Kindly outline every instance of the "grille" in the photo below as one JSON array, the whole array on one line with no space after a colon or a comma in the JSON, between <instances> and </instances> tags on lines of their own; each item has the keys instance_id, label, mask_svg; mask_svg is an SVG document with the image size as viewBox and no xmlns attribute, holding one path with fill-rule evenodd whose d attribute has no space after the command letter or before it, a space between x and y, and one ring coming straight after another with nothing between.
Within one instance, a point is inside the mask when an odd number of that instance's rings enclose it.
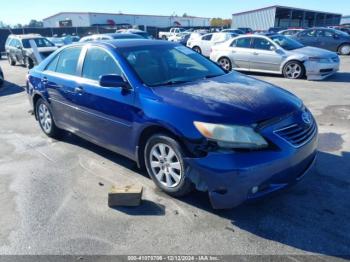
<instances>
[{"instance_id":1,"label":"grille","mask_svg":"<svg viewBox=\"0 0 350 262\"><path fill-rule=\"evenodd\" d=\"M275 130L275 134L276 134L289 143L295 147L300 147L302 146L312 139L317 131L317 126L315 121L313 120L310 125L303 125L295 124L276 131Z\"/></svg>"}]
</instances>

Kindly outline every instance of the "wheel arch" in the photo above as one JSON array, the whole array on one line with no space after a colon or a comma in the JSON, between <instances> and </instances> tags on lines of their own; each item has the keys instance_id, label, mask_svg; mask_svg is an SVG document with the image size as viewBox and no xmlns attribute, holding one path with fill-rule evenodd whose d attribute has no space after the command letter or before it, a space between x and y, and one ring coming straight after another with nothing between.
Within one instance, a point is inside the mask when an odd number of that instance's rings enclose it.
<instances>
[{"instance_id":1,"label":"wheel arch","mask_svg":"<svg viewBox=\"0 0 350 262\"><path fill-rule=\"evenodd\" d=\"M43 95L39 93L35 93L33 96L32 100L33 104L33 109L34 115L36 120L38 120L36 109L36 103L37 103L39 99L44 99Z\"/></svg>"},{"instance_id":2,"label":"wheel arch","mask_svg":"<svg viewBox=\"0 0 350 262\"><path fill-rule=\"evenodd\" d=\"M137 140L136 153L137 164L139 168L143 169L145 168L145 164L143 154L146 144L149 138L156 134L164 134L169 136L176 140L180 145L185 154L188 156L189 152L183 140L175 131L171 130L170 129L163 126L158 125L154 124L156 125L150 125L144 128L140 133Z\"/></svg>"}]
</instances>

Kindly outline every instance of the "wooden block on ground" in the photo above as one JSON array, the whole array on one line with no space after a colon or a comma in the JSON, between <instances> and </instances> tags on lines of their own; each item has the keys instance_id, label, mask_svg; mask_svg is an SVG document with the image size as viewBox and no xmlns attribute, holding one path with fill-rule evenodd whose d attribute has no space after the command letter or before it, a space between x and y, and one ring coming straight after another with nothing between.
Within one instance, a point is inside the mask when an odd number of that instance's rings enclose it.
<instances>
[{"instance_id":1,"label":"wooden block on ground","mask_svg":"<svg viewBox=\"0 0 350 262\"><path fill-rule=\"evenodd\" d=\"M141 202L142 193L143 189L142 186L138 185L128 185L130 186L120 187L113 186L110 191L108 197L108 203L109 207L115 207L119 206L123 207L130 206L139 206Z\"/></svg>"}]
</instances>

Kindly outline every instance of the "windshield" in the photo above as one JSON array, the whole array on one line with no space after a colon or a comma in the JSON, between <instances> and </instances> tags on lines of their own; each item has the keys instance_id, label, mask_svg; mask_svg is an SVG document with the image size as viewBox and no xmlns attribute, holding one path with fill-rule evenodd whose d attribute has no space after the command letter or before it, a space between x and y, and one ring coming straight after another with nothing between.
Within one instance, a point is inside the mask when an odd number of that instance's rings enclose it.
<instances>
[{"instance_id":1,"label":"windshield","mask_svg":"<svg viewBox=\"0 0 350 262\"><path fill-rule=\"evenodd\" d=\"M34 40L38 48L45 47L54 47L54 44L50 42L50 41L45 38L34 38L32 39L23 39L22 42L24 48L31 48L30 44L30 40Z\"/></svg>"},{"instance_id":2,"label":"windshield","mask_svg":"<svg viewBox=\"0 0 350 262\"><path fill-rule=\"evenodd\" d=\"M286 50L293 50L298 49L304 47L304 45L303 45L297 41L282 35L276 35L270 37L273 41L281 47Z\"/></svg>"},{"instance_id":3,"label":"windshield","mask_svg":"<svg viewBox=\"0 0 350 262\"><path fill-rule=\"evenodd\" d=\"M144 46L118 49L131 66L142 81L145 84L149 86L160 86L177 84L195 81L201 79L209 78L219 76L226 73L219 66L205 58L199 54L186 47L178 45L152 45L150 46Z\"/></svg>"},{"instance_id":4,"label":"windshield","mask_svg":"<svg viewBox=\"0 0 350 262\"><path fill-rule=\"evenodd\" d=\"M348 37L349 35L349 34L340 30L334 29L334 30L336 34Z\"/></svg>"},{"instance_id":5,"label":"windshield","mask_svg":"<svg viewBox=\"0 0 350 262\"><path fill-rule=\"evenodd\" d=\"M147 39L151 39L152 37L146 32L132 32L130 33L136 34L143 37L143 38Z\"/></svg>"}]
</instances>

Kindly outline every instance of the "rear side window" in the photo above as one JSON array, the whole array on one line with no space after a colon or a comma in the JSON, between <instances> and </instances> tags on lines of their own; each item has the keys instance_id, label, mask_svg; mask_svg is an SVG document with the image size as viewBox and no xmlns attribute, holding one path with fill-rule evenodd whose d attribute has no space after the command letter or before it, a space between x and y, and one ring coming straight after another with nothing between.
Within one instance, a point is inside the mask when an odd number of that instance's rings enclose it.
<instances>
[{"instance_id":1,"label":"rear side window","mask_svg":"<svg viewBox=\"0 0 350 262\"><path fill-rule=\"evenodd\" d=\"M203 35L202 40L209 41L212 39L213 35L211 34L209 34L204 36Z\"/></svg>"},{"instance_id":2,"label":"rear side window","mask_svg":"<svg viewBox=\"0 0 350 262\"><path fill-rule=\"evenodd\" d=\"M46 68L47 71L50 71L55 72L56 70L58 61L60 56L58 55L56 55L54 59L50 62Z\"/></svg>"},{"instance_id":3,"label":"rear side window","mask_svg":"<svg viewBox=\"0 0 350 262\"><path fill-rule=\"evenodd\" d=\"M83 68L82 76L89 79L98 81L102 75L108 75L113 74L116 75L122 75L121 71L119 67L109 53L104 50L100 48L95 47L91 47L87 52L84 63Z\"/></svg>"},{"instance_id":4,"label":"rear side window","mask_svg":"<svg viewBox=\"0 0 350 262\"><path fill-rule=\"evenodd\" d=\"M60 53L56 69L55 71L59 73L70 75L77 75L77 67L82 47L75 47L73 48L69 48L65 49Z\"/></svg>"},{"instance_id":5,"label":"rear side window","mask_svg":"<svg viewBox=\"0 0 350 262\"><path fill-rule=\"evenodd\" d=\"M251 38L239 38L241 39L237 39L233 41L231 45L232 47L245 48L250 48L251 46Z\"/></svg>"}]
</instances>

